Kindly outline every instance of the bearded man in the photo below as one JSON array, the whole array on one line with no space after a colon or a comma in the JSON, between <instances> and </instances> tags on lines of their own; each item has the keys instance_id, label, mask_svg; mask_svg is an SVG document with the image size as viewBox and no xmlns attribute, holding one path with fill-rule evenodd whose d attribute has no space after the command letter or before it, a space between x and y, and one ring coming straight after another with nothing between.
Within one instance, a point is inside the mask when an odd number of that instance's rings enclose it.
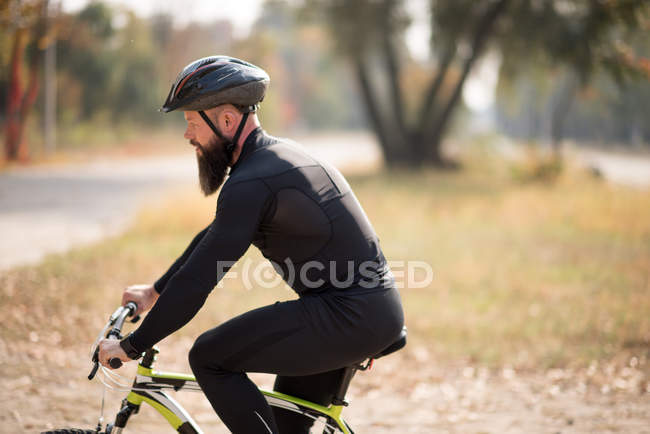
<instances>
[{"instance_id":1,"label":"bearded man","mask_svg":"<svg viewBox=\"0 0 650 434\"><path fill-rule=\"evenodd\" d=\"M183 110L187 124L184 137L196 148L201 189L208 196L220 189L214 221L198 234L165 274L152 285L132 285L123 293L123 303L136 302L139 312L150 310L138 329L121 341L102 340L98 360L107 367L110 357L126 361L139 358L143 352L190 321L201 308L211 290L253 243L297 293L299 298L251 310L201 334L189 352L189 363L204 394L227 427L234 433L308 433L310 423L283 410L271 410L262 394L245 373L249 372L276 373L275 390L329 406L344 367L366 360L392 344L402 331L404 319L400 298L375 232L348 184L338 170L312 157L293 143L267 135L261 128L256 112L270 81L265 71L254 65L228 56L214 56L193 61L176 78L162 111Z\"/></svg>"}]
</instances>

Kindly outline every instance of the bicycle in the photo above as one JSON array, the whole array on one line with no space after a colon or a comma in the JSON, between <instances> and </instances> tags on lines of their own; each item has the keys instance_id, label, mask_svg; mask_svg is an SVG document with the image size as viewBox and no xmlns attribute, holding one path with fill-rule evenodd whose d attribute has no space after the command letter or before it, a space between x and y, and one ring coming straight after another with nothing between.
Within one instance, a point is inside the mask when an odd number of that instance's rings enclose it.
<instances>
[{"instance_id":1,"label":"bicycle","mask_svg":"<svg viewBox=\"0 0 650 434\"><path fill-rule=\"evenodd\" d=\"M138 413L141 405L145 403L151 406L161 414L176 431L182 434L202 434L203 432L182 405L169 395L165 390L184 391L202 391L193 375L158 371L153 368L159 349L154 347L147 350L138 365L135 378L130 386L121 381L123 377L100 365L98 361L98 345L101 338L122 339L121 331L127 317L132 317L131 322L136 323L140 316L133 317L138 307L132 302L116 309L98 336L91 349L93 367L87 379L94 380L99 369L103 376L101 380L105 387L128 392L113 422L103 425L103 406L97 426L94 430L88 429L68 428L46 431L40 434L121 434L131 416ZM392 344L374 356L357 364L345 368L332 403L328 406L324 406L282 393L260 389L270 406L289 410L316 421L320 421L323 426L322 434L354 434L352 428L342 417L342 409L348 405L345 396L351 380L357 371L364 371L371 368L374 360L392 353L406 346L407 331L405 326L398 339ZM109 364L114 368L119 368L123 363L118 359L110 359Z\"/></svg>"}]
</instances>

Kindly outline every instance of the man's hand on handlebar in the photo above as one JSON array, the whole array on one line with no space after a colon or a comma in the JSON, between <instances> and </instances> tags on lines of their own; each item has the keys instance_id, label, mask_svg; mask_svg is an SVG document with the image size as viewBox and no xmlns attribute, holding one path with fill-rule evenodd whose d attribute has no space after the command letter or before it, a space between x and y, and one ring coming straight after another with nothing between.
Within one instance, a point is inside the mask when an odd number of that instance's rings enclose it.
<instances>
[{"instance_id":1,"label":"man's hand on handlebar","mask_svg":"<svg viewBox=\"0 0 650 434\"><path fill-rule=\"evenodd\" d=\"M102 339L99 343L99 349L98 360L100 364L108 368L113 369L109 364L109 360L115 358L119 359L123 362L127 362L131 360L120 346L120 340L114 339Z\"/></svg>"},{"instance_id":2,"label":"man's hand on handlebar","mask_svg":"<svg viewBox=\"0 0 650 434\"><path fill-rule=\"evenodd\" d=\"M150 310L157 300L159 296L158 292L154 289L153 285L145 284L139 284L137 285L133 285L126 288L123 294L122 301L122 305L125 305L129 302L136 302L138 309L135 315L138 315Z\"/></svg>"},{"instance_id":3,"label":"man's hand on handlebar","mask_svg":"<svg viewBox=\"0 0 650 434\"><path fill-rule=\"evenodd\" d=\"M125 321L129 317L133 317L132 322L137 321L137 317L134 317L134 313L139 309L135 302L129 301L125 306L121 306L111 315L98 340L97 345L94 349L92 359L94 366L88 377L89 380L93 379L96 374L100 364L108 368L115 369L121 367L124 361L128 361L137 358L137 354L133 354L136 350L131 351L130 347L123 348L119 340L122 336L121 332Z\"/></svg>"},{"instance_id":4,"label":"man's hand on handlebar","mask_svg":"<svg viewBox=\"0 0 650 434\"><path fill-rule=\"evenodd\" d=\"M123 323L127 316L136 318L139 314L149 310L155 303L159 296L153 285L133 285L126 288L123 294L122 301L124 308L120 307L112 316L108 326L113 325L113 329L108 333L107 338L100 340L93 360L110 369L115 369L122 365L120 362L126 362L132 360L120 345L121 330ZM95 367L88 378L93 378L97 368L95 364Z\"/></svg>"}]
</instances>

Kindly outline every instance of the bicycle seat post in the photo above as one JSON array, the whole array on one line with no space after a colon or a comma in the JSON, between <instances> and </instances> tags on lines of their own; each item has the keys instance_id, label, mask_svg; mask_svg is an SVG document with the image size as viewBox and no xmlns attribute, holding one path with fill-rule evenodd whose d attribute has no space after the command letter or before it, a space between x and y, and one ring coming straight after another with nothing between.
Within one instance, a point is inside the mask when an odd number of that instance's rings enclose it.
<instances>
[{"instance_id":1,"label":"bicycle seat post","mask_svg":"<svg viewBox=\"0 0 650 434\"><path fill-rule=\"evenodd\" d=\"M345 396L350 383L356 372L357 368L355 365L346 367L342 376L340 385L336 392L332 401L332 405L337 405L348 406L348 402L345 400Z\"/></svg>"}]
</instances>

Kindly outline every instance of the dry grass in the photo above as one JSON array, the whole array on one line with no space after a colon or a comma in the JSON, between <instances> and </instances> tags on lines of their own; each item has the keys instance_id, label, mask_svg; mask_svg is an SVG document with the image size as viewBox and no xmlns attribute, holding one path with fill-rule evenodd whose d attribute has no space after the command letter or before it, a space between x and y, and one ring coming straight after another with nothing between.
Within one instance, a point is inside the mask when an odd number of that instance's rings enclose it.
<instances>
[{"instance_id":1,"label":"dry grass","mask_svg":"<svg viewBox=\"0 0 650 434\"><path fill-rule=\"evenodd\" d=\"M492 161L484 161L483 171L470 167L467 172L444 174L425 172L418 174L398 174L368 181L356 190L380 233L388 257L425 260L433 266L436 276L432 285L427 288L403 292L413 336L429 343L439 354L464 357L493 365L506 364L524 368L543 368L572 365L583 366L595 359L609 359L623 353L646 356L650 347L650 296L650 194L643 192L614 187L592 180L572 168L552 184L518 184L511 181L506 167ZM379 198L372 191L383 191Z\"/></svg>"},{"instance_id":2,"label":"dry grass","mask_svg":"<svg viewBox=\"0 0 650 434\"><path fill-rule=\"evenodd\" d=\"M550 368L563 368L562 378L603 387L613 385L633 368L635 375L629 390L650 390L646 380L650 353L650 194L608 185L570 167L550 184L514 181L509 166L484 154L467 160L463 171L442 173L426 170L416 172L396 171L373 177L353 177L349 180L379 234L386 256L393 261L419 260L430 264L436 276L426 288L404 288L402 292L411 341L399 362L413 366L411 379L414 385L447 381L444 377L420 378L425 367L457 365L466 366L455 382L476 366L554 373ZM71 400L75 390L87 390L82 378L88 365L82 352L119 301L123 286L155 279L184 248L194 234L210 222L215 201L177 191L167 206L142 212L136 225L123 235L86 248L48 257L40 266L14 269L0 275L0 360L5 386L19 389L52 420L79 420L79 408L61 403ZM197 318L167 341L167 347L188 347L195 335L238 313L263 304L294 297L285 287L245 290L242 280L230 280L215 290ZM15 402L11 413L0 417L4 426L38 427L42 421L34 414L32 423ZM179 349L164 359L165 368L186 370L185 352ZM373 397L370 376L356 385L366 399ZM211 410L201 401L196 408L214 420ZM11 403L17 395L2 394L0 402ZM51 401L40 395L57 396L70 388L69 394ZM252 249L246 254L260 260L260 255ZM92 417L83 415L85 423L92 424ZM550 394L557 385L549 380Z\"/></svg>"},{"instance_id":3,"label":"dry grass","mask_svg":"<svg viewBox=\"0 0 650 434\"><path fill-rule=\"evenodd\" d=\"M436 276L429 287L402 290L412 340L428 345L438 356L468 359L492 365L511 365L524 368L588 365L591 360L610 359L620 354L647 355L650 344L650 282L650 195L646 192L611 186L589 178L571 167L552 184L515 183L504 164L488 159L470 160L464 171L445 173L424 170L416 173L395 171L375 177L349 179L378 232L387 257L394 261L422 260L431 265ZM179 192L167 206L142 213L137 224L126 234L91 247L49 257L41 266L15 269L0 276L1 327L3 340L28 339L30 333L57 333L65 342L89 338L87 326L96 326L119 300L121 289L129 283L153 280L181 252L194 233L210 222L215 200L190 197ZM215 292L197 320L184 333L194 333L251 307L293 296L285 288L244 290L241 280L230 280ZM256 251L247 254L260 258Z\"/></svg>"}]
</instances>

